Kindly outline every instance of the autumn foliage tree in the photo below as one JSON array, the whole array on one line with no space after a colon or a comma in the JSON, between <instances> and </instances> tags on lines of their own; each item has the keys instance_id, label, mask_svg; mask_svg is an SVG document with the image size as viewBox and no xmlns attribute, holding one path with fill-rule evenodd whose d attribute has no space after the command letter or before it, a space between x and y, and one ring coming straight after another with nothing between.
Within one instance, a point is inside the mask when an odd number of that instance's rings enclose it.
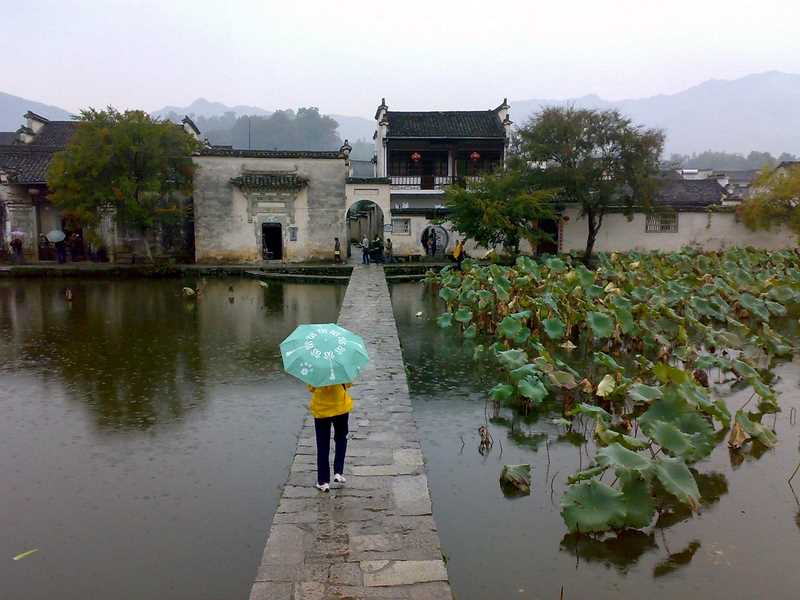
<instances>
[{"instance_id":1,"label":"autumn foliage tree","mask_svg":"<svg viewBox=\"0 0 800 600\"><path fill-rule=\"evenodd\" d=\"M754 230L767 230L780 225L785 225L800 237L800 164L781 167L777 169L765 169L752 185L754 192L738 209L739 215L746 226Z\"/></svg>"},{"instance_id":2,"label":"autumn foliage tree","mask_svg":"<svg viewBox=\"0 0 800 600\"><path fill-rule=\"evenodd\" d=\"M191 156L198 143L178 125L153 118L143 111L118 111L110 107L105 110L88 109L81 112L79 126L65 149L55 155L47 173L51 201L85 226L96 225L103 214L110 210L114 215L117 225L142 234L148 258L153 260L147 235L159 225L176 223L184 217L187 196L191 196L194 167Z\"/></svg>"}]
</instances>

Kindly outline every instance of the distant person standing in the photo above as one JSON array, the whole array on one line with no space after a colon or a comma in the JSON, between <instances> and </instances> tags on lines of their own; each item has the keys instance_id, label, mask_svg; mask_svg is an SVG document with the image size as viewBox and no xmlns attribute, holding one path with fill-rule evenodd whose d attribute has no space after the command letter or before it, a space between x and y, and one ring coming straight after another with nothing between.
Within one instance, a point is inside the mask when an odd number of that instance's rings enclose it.
<instances>
[{"instance_id":1,"label":"distant person standing","mask_svg":"<svg viewBox=\"0 0 800 600\"><path fill-rule=\"evenodd\" d=\"M10 245L13 257L15 264L22 264L23 260L23 244L22 239L18 237L15 237L11 240Z\"/></svg>"},{"instance_id":2,"label":"distant person standing","mask_svg":"<svg viewBox=\"0 0 800 600\"><path fill-rule=\"evenodd\" d=\"M54 243L56 254L58 264L64 264L66 261L66 245L64 239Z\"/></svg>"},{"instance_id":3,"label":"distant person standing","mask_svg":"<svg viewBox=\"0 0 800 600\"><path fill-rule=\"evenodd\" d=\"M385 257L387 263L393 263L393 248L391 239L387 237L385 245Z\"/></svg>"},{"instance_id":4,"label":"distant person standing","mask_svg":"<svg viewBox=\"0 0 800 600\"><path fill-rule=\"evenodd\" d=\"M334 259L337 264L342 262L341 257L341 247L339 238L335 236L334 245Z\"/></svg>"},{"instance_id":5,"label":"distant person standing","mask_svg":"<svg viewBox=\"0 0 800 600\"><path fill-rule=\"evenodd\" d=\"M369 242L368 237L364 236L361 242L362 254L362 264L368 265L370 264L369 251Z\"/></svg>"},{"instance_id":6,"label":"distant person standing","mask_svg":"<svg viewBox=\"0 0 800 600\"><path fill-rule=\"evenodd\" d=\"M463 243L461 240L457 240L455 247L452 254L453 258L457 264L457 267L460 272L461 269L461 265L464 259L464 252Z\"/></svg>"}]
</instances>

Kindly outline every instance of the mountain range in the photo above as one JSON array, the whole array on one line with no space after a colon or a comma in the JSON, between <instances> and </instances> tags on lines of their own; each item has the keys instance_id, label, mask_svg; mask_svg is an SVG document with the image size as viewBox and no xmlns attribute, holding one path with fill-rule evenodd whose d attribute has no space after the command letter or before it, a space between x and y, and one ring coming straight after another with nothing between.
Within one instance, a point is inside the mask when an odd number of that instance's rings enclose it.
<instances>
[{"instance_id":1,"label":"mountain range","mask_svg":"<svg viewBox=\"0 0 800 600\"><path fill-rule=\"evenodd\" d=\"M770 71L731 80L709 80L680 92L643 98L611 101L592 95L563 99L525 99L510 102L512 118L519 126L544 106L561 105L600 109L617 109L638 124L662 128L667 132L666 152L687 154L713 149L747 154L750 150L800 153L800 75ZM69 118L69 113L62 109L0 92L0 130L13 131L21 124L23 115L28 109L55 120ZM232 112L238 115L271 115L272 111L258 107L242 105L232 106L200 98L187 106L166 106L151 114L165 118L171 113L210 117ZM372 119L355 116L332 115L339 123L339 135L350 140L371 139L375 124Z\"/></svg>"}]
</instances>

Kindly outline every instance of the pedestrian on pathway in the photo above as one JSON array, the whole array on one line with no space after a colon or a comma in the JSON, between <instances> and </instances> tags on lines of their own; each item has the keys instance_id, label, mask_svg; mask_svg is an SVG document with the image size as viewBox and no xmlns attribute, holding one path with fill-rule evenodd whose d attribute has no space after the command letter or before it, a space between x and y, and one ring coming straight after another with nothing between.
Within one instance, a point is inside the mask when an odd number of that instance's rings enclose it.
<instances>
[{"instance_id":1,"label":"pedestrian on pathway","mask_svg":"<svg viewBox=\"0 0 800 600\"><path fill-rule=\"evenodd\" d=\"M334 442L335 446L333 483L344 484L346 480L343 475L349 428L349 414L353 408L353 400L347 390L353 385L348 383L319 387L308 385L308 389L311 393L310 410L314 418L317 453L317 480L316 489L327 493L330 489L330 450L331 426L334 430Z\"/></svg>"},{"instance_id":2,"label":"pedestrian on pathway","mask_svg":"<svg viewBox=\"0 0 800 600\"><path fill-rule=\"evenodd\" d=\"M362 264L368 265L370 264L369 249L370 244L368 239L365 235L361 241L362 255Z\"/></svg>"},{"instance_id":3,"label":"pedestrian on pathway","mask_svg":"<svg viewBox=\"0 0 800 600\"><path fill-rule=\"evenodd\" d=\"M335 263L341 263L341 247L340 242L338 237L334 237L334 255Z\"/></svg>"},{"instance_id":4,"label":"pedestrian on pathway","mask_svg":"<svg viewBox=\"0 0 800 600\"><path fill-rule=\"evenodd\" d=\"M54 244L56 252L56 256L58 264L64 264L66 261L66 245L64 240L60 240Z\"/></svg>"}]
</instances>

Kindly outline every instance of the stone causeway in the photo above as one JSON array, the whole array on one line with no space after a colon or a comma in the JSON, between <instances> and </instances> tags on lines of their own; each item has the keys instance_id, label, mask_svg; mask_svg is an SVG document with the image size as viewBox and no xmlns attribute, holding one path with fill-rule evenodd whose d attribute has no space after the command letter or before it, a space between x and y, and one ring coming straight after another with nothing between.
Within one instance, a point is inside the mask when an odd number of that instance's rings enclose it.
<instances>
[{"instance_id":1,"label":"stone causeway","mask_svg":"<svg viewBox=\"0 0 800 600\"><path fill-rule=\"evenodd\" d=\"M422 452L412 409L404 365L389 293L382 266L355 266L340 311L338 323L365 338L371 361L351 390L354 400L345 470L346 484L327 493L316 491L316 454L313 420L309 414L304 421L288 480L275 513L264 552L251 591L250 600L386 599L397 600L453 600L433 514Z\"/></svg>"}]
</instances>

